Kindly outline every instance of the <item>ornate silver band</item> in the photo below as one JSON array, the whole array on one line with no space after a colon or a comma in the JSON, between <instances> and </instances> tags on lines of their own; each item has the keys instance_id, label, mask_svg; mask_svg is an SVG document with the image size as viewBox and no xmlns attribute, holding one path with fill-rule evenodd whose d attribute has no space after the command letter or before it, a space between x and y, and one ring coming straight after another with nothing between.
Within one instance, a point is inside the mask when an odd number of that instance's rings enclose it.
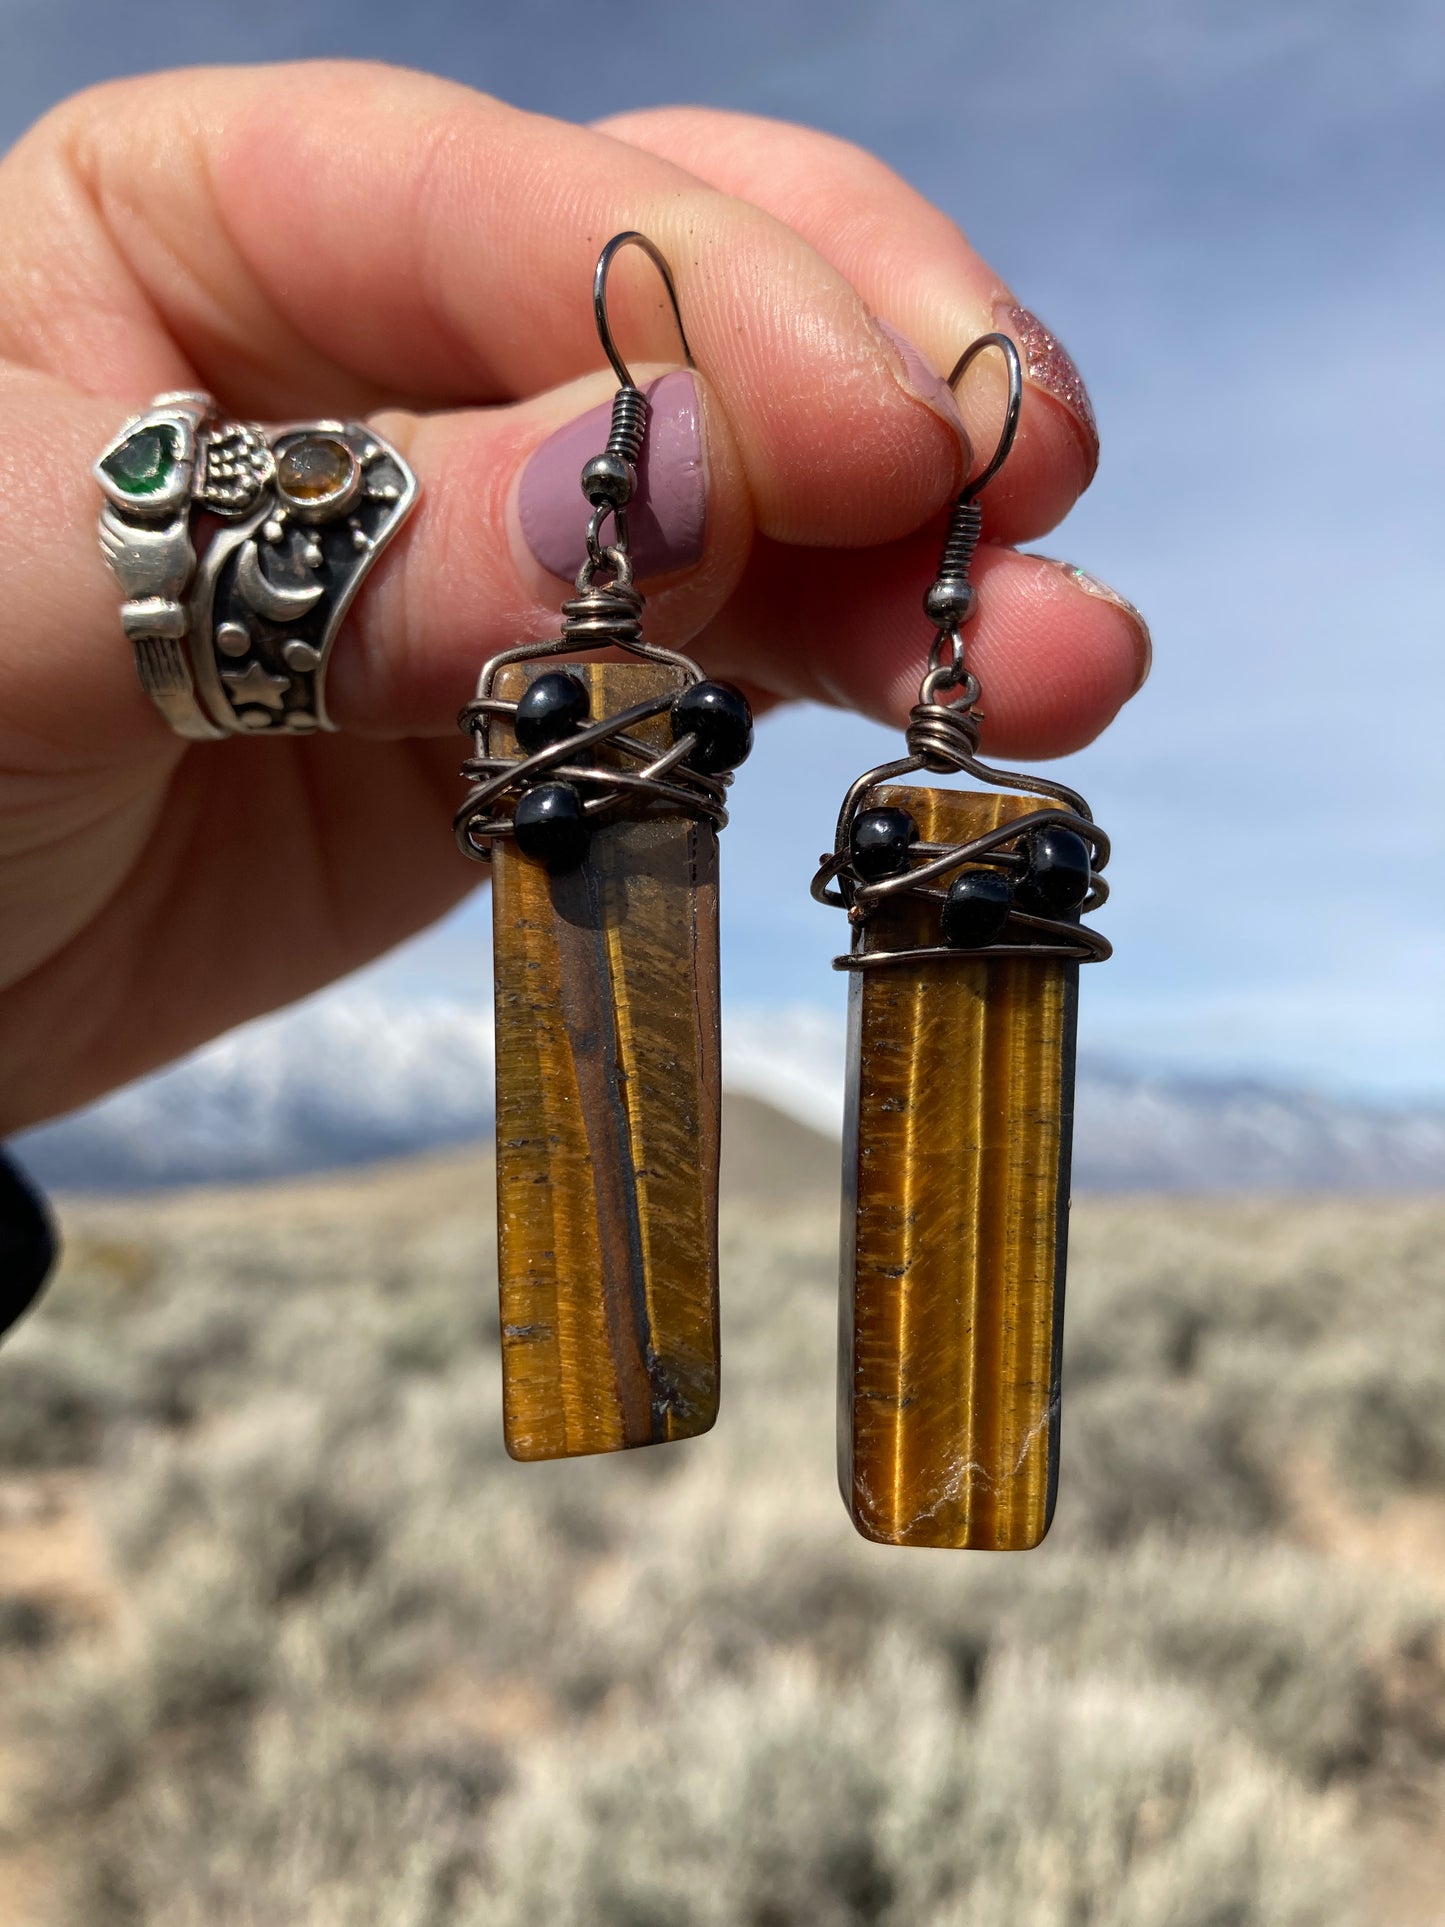
<instances>
[{"instance_id":1,"label":"ornate silver band","mask_svg":"<svg viewBox=\"0 0 1445 1927\"><path fill-rule=\"evenodd\" d=\"M99 523L102 550L123 591L122 628L132 644L140 682L173 731L190 739L215 739L228 734L293 736L332 727L325 704L325 672L337 633L366 573L411 509L418 491L415 477L399 453L364 423L327 420L294 424L271 432L219 418L208 395L187 393L159 395L146 412L126 423L95 463L94 473L106 499Z\"/></svg>"}]
</instances>

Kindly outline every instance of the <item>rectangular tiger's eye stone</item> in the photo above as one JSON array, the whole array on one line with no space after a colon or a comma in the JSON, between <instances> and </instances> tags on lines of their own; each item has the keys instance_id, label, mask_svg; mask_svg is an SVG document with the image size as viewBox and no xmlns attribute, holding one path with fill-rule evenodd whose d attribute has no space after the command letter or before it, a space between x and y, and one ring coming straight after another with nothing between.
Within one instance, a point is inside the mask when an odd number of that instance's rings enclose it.
<instances>
[{"instance_id":1,"label":"rectangular tiger's eye stone","mask_svg":"<svg viewBox=\"0 0 1445 1927\"><path fill-rule=\"evenodd\" d=\"M839 1483L857 1530L872 1541L930 1547L1024 1549L1041 1541L1052 1517L1058 1462L1058 1385L1072 1125L1077 963L1058 959L970 959L964 956L857 971L850 985L849 1085L845 1134L839 1424ZM1041 798L893 787L875 799L908 810L925 842L956 844L1039 807ZM937 905L903 899L878 911L865 926L865 951L938 944Z\"/></svg>"},{"instance_id":2,"label":"rectangular tiger's eye stone","mask_svg":"<svg viewBox=\"0 0 1445 1927\"><path fill-rule=\"evenodd\" d=\"M591 1454L695 1436L712 1427L718 1402L716 1198L720 1129L720 1068L716 830L677 813L630 816L625 811L598 824L581 867L556 877L503 839L494 853L497 1173L505 1436L512 1457L529 1460ZM683 685L685 677L665 664L567 664L587 684L596 720ZM515 701L533 678L559 666L548 659L506 667L497 677L495 694ZM671 743L666 712L632 732L660 749ZM496 754L513 753L510 731L494 728Z\"/></svg>"}]
</instances>

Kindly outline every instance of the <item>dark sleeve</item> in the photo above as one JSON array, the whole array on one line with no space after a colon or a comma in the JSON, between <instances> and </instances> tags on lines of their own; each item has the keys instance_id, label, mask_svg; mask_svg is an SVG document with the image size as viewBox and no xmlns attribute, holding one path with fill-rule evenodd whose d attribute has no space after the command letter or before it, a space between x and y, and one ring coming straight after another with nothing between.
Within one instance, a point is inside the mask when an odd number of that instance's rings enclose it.
<instances>
[{"instance_id":1,"label":"dark sleeve","mask_svg":"<svg viewBox=\"0 0 1445 1927\"><path fill-rule=\"evenodd\" d=\"M43 1200L4 1153L0 1150L0 1335L6 1332L36 1300L55 1261L57 1241L53 1222Z\"/></svg>"}]
</instances>

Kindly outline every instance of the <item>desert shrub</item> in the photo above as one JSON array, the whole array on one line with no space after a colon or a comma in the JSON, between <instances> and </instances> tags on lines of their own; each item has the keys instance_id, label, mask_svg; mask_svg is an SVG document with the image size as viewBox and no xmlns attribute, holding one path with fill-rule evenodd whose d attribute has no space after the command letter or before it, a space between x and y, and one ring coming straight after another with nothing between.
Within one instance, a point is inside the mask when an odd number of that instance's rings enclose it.
<instances>
[{"instance_id":1,"label":"desert shrub","mask_svg":"<svg viewBox=\"0 0 1445 1927\"><path fill-rule=\"evenodd\" d=\"M1281 1512L1276 1467L1259 1434L1256 1404L1245 1390L1227 1381L1118 1376L1095 1380L1079 1390L1065 1377L1059 1532L1070 1542L1116 1547L1152 1530L1254 1536L1268 1527Z\"/></svg>"},{"instance_id":2,"label":"desert shrub","mask_svg":"<svg viewBox=\"0 0 1445 1927\"><path fill-rule=\"evenodd\" d=\"M87 1330L64 1330L35 1317L17 1332L5 1351L3 1392L0 1396L0 1467L29 1469L89 1465L97 1459L111 1430L143 1408L142 1374L133 1358Z\"/></svg>"},{"instance_id":3,"label":"desert shrub","mask_svg":"<svg viewBox=\"0 0 1445 1927\"><path fill-rule=\"evenodd\" d=\"M153 1238L142 1228L101 1226L88 1231L67 1224L57 1276L50 1284L44 1303L47 1324L79 1323L91 1327L113 1321L131 1328L136 1314L149 1301L164 1262Z\"/></svg>"},{"instance_id":4,"label":"desert shrub","mask_svg":"<svg viewBox=\"0 0 1445 1927\"><path fill-rule=\"evenodd\" d=\"M854 1927L1006 1920L1013 1927L1063 1927L1084 1919L1133 1927L1296 1927L1339 1922L1345 1876L1328 1811L1223 1732L1204 1701L1127 1675L1069 1676L1034 1658L994 1670L970 1712L937 1657L895 1636L880 1642L867 1667L845 1684L825 1677L801 1655L773 1661L746 1680L680 1670L655 1720L540 1747L490 1825L493 1892L462 1920L504 1927L546 1919L551 1927L741 1927Z\"/></svg>"},{"instance_id":5,"label":"desert shrub","mask_svg":"<svg viewBox=\"0 0 1445 1927\"><path fill-rule=\"evenodd\" d=\"M1439 1490L1445 1483L1445 1399L1441 1396L1440 1357L1444 1354L1416 1345L1386 1348L1357 1334L1303 1364L1291 1401L1309 1409L1311 1427L1332 1472L1349 1494L1375 1502L1402 1491Z\"/></svg>"},{"instance_id":6,"label":"desert shrub","mask_svg":"<svg viewBox=\"0 0 1445 1927\"><path fill-rule=\"evenodd\" d=\"M854 1538L836 1499L832 1436L836 1211L831 1202L724 1220L724 1414L714 1435L664 1451L553 1465L513 1466L501 1448L494 1288L484 1224L462 1213L369 1215L365 1195L336 1215L197 1203L147 1226L148 1267L120 1286L99 1260L3 1354L0 1446L17 1466L87 1462L126 1605L111 1638L11 1644L32 1682L14 1702L41 1814L70 1830L77 1877L70 1918L89 1927L345 1927L539 1920L634 1927L939 1927L997 1919L1024 1927L1294 1927L1345 1922L1355 1791L1425 1782L1445 1734L1445 1614L1398 1576L1287 1545L1295 1455L1333 1461L1343 1491L1434 1493L1445 1483L1431 1400L1431 1347L1445 1326L1429 1284L1439 1207L1092 1205L1075 1222L1059 1517L1048 1546L1022 1559L895 1552ZM100 1210L80 1242L131 1248Z\"/></svg>"},{"instance_id":7,"label":"desert shrub","mask_svg":"<svg viewBox=\"0 0 1445 1927\"><path fill-rule=\"evenodd\" d=\"M1067 1532L1096 1530L1107 1542L1162 1526L1256 1535L1279 1517L1282 1461L1314 1452L1326 1457L1349 1495L1374 1499L1403 1487L1445 1484L1445 1406L1434 1361L1445 1352L1445 1297L1436 1286L1440 1207L1427 1201L1305 1203L1285 1210L1260 1203L1230 1207L1133 1205L1080 1214L1074 1244L1065 1366L1065 1479L1061 1519Z\"/></svg>"},{"instance_id":8,"label":"desert shrub","mask_svg":"<svg viewBox=\"0 0 1445 1927\"><path fill-rule=\"evenodd\" d=\"M54 1609L45 1602L21 1595L12 1596L0 1594L0 1652L35 1652L60 1637L62 1628L60 1617Z\"/></svg>"},{"instance_id":9,"label":"desert shrub","mask_svg":"<svg viewBox=\"0 0 1445 1927\"><path fill-rule=\"evenodd\" d=\"M202 1762L190 1774L182 1800L177 1781L154 1775L137 1793L123 1821L104 1826L70 1896L73 1917L95 1927L279 1927L302 1920L312 1927L429 1927L454 1918L475 1883L478 1858L477 1814L494 1795L502 1775L494 1751L481 1744L468 1748L415 1748L388 1739L335 1703L292 1707L253 1727L231 1762Z\"/></svg>"},{"instance_id":10,"label":"desert shrub","mask_svg":"<svg viewBox=\"0 0 1445 1927\"><path fill-rule=\"evenodd\" d=\"M354 1454L360 1425L331 1420L304 1401L284 1397L261 1401L243 1415L180 1442L174 1451L158 1450L155 1440L138 1449L113 1482L112 1528L123 1563L142 1572L176 1549L207 1540L227 1547L242 1564L257 1595L279 1603L342 1572L364 1570L374 1558L387 1496L369 1487Z\"/></svg>"},{"instance_id":11,"label":"desert shrub","mask_svg":"<svg viewBox=\"0 0 1445 1927\"><path fill-rule=\"evenodd\" d=\"M266 1608L270 1602L256 1591L253 1575L235 1553L218 1556L205 1544L188 1547L182 1558L169 1568L148 1604L138 1662L143 1700L155 1730L200 1724L207 1726L241 1712L263 1698L272 1673L276 1628Z\"/></svg>"},{"instance_id":12,"label":"desert shrub","mask_svg":"<svg viewBox=\"0 0 1445 1927\"><path fill-rule=\"evenodd\" d=\"M145 1763L145 1746L154 1726L144 1675L130 1657L118 1663L116 1653L84 1647L60 1649L13 1691L7 1710L22 1765L14 1801L21 1814L41 1829L92 1819L122 1802L135 1786Z\"/></svg>"}]
</instances>

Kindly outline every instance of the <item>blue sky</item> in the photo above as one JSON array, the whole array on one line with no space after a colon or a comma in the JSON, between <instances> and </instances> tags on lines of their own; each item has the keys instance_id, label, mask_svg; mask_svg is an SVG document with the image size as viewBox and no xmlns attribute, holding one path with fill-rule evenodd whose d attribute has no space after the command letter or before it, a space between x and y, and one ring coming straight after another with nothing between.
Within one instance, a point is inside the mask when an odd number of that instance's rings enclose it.
<instances>
[{"instance_id":1,"label":"blue sky","mask_svg":"<svg viewBox=\"0 0 1445 1927\"><path fill-rule=\"evenodd\" d=\"M94 78L168 64L339 53L383 57L446 72L535 109L578 118L628 105L687 99L792 117L867 144L951 213L1083 365L1102 423L1105 456L1094 491L1045 546L1114 582L1149 614L1157 644L1154 680L1103 742L1066 764L1116 841L1107 924L1117 959L1087 976L1082 1025L1087 1046L1135 1062L1274 1075L1347 1090L1445 1095L1445 787L1438 744L1445 693L1439 530L1445 499L1445 217L1445 26L1436 5L1045 3L984 7L955 0L682 6L408 4L99 5L87 0L0 0L10 55L0 75L0 131L10 138L51 101ZM828 967L841 922L811 903L806 884L844 784L892 739L837 714L801 710L769 723L739 785L725 848L725 980L734 1006L837 1002L841 988ZM382 980L406 994L482 986L484 910L477 904L383 967Z\"/></svg>"}]
</instances>

